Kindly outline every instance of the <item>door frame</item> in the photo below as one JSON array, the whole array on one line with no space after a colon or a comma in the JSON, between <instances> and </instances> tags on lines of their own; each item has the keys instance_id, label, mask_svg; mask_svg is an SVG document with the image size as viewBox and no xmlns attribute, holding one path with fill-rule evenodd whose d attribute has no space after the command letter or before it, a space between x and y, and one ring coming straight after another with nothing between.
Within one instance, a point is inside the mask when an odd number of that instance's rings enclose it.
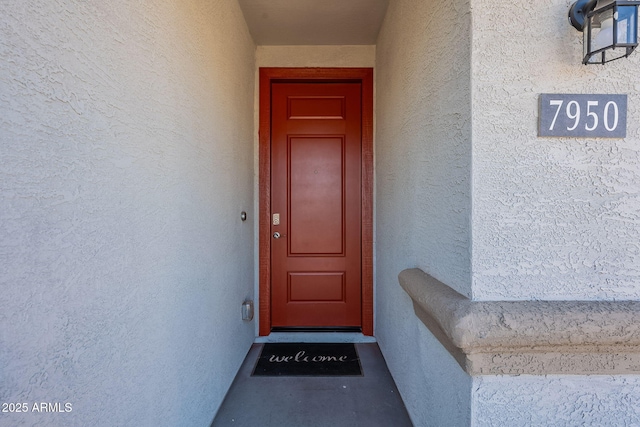
<instances>
[{"instance_id":1,"label":"door frame","mask_svg":"<svg viewBox=\"0 0 640 427\"><path fill-rule=\"evenodd\" d=\"M373 68L264 68L260 67L259 72L259 238L259 336L267 336L271 331L271 161L271 84L277 82L316 82L353 82L362 84L362 160L362 177L361 270L361 313L362 334L373 336L373 149Z\"/></svg>"}]
</instances>

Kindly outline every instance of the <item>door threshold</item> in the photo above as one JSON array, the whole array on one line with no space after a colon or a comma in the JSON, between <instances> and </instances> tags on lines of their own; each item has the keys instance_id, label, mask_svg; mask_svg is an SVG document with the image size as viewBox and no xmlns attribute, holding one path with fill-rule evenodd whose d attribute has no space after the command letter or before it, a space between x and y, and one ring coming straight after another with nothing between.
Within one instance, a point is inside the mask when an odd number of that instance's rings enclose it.
<instances>
[{"instance_id":1,"label":"door threshold","mask_svg":"<svg viewBox=\"0 0 640 427\"><path fill-rule=\"evenodd\" d=\"M358 333L362 332L362 328L358 327L272 327L270 332L347 332Z\"/></svg>"},{"instance_id":2,"label":"door threshold","mask_svg":"<svg viewBox=\"0 0 640 427\"><path fill-rule=\"evenodd\" d=\"M377 342L374 336L366 336L359 332L271 332L268 336L257 336L254 343L286 343L291 342L314 343L373 343Z\"/></svg>"}]
</instances>

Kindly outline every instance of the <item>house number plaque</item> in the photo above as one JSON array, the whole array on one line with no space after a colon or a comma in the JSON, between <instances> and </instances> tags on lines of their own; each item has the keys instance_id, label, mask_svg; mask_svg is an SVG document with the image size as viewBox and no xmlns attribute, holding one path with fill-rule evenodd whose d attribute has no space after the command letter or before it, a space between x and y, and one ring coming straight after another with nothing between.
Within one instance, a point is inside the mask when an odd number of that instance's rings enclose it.
<instances>
[{"instance_id":1,"label":"house number plaque","mask_svg":"<svg viewBox=\"0 0 640 427\"><path fill-rule=\"evenodd\" d=\"M538 136L571 137L586 137L625 138L627 123L627 95L593 94L541 94L539 99L540 105L538 131Z\"/></svg>"}]
</instances>

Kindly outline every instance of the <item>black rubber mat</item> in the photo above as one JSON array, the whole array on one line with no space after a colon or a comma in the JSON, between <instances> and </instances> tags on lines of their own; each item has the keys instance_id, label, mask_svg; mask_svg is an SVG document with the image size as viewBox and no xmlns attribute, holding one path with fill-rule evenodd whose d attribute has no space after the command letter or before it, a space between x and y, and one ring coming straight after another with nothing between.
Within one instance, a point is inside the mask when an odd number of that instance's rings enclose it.
<instances>
[{"instance_id":1,"label":"black rubber mat","mask_svg":"<svg viewBox=\"0 0 640 427\"><path fill-rule=\"evenodd\" d=\"M254 376L361 376L362 372L360 362L354 344L350 343L268 343L263 346L262 350L252 374Z\"/></svg>"}]
</instances>

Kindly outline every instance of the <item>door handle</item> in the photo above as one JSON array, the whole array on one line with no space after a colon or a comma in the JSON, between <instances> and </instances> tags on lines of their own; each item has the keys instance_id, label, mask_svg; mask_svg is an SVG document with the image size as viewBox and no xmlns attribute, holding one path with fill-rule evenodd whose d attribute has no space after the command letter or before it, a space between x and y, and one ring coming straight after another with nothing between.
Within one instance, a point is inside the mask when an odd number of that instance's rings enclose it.
<instances>
[{"instance_id":1,"label":"door handle","mask_svg":"<svg viewBox=\"0 0 640 427\"><path fill-rule=\"evenodd\" d=\"M275 239L279 239L281 236L281 234L279 232L275 232L274 234L273 232L273 236Z\"/></svg>"}]
</instances>

